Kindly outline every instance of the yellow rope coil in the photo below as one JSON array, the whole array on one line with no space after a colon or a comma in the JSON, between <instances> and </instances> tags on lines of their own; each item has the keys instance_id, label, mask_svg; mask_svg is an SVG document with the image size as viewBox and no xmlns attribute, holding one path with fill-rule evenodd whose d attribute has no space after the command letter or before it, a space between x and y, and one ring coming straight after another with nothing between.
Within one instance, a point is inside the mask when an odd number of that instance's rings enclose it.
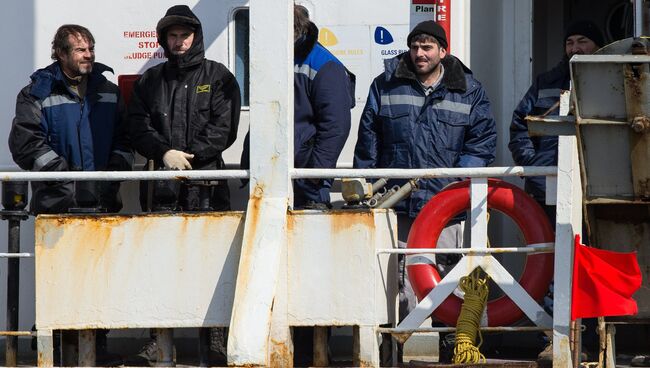
<instances>
[{"instance_id":1,"label":"yellow rope coil","mask_svg":"<svg viewBox=\"0 0 650 368\"><path fill-rule=\"evenodd\" d=\"M459 283L459 287L464 293L464 300L457 323L456 330L456 337L453 360L454 364L471 364L486 363L486 358L479 350L482 340L479 327L481 318L487 302L488 292L488 277L480 278L480 269L478 268L467 276L462 277ZM480 340L480 344L476 345L477 334Z\"/></svg>"}]
</instances>

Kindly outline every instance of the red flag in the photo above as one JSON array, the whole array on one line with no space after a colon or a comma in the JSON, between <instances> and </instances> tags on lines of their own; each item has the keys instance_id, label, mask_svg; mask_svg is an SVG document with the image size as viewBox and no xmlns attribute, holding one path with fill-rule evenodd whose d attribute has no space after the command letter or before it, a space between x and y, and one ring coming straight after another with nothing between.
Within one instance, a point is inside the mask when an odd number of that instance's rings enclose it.
<instances>
[{"instance_id":1,"label":"red flag","mask_svg":"<svg viewBox=\"0 0 650 368\"><path fill-rule=\"evenodd\" d=\"M637 302L631 297L641 286L642 278L636 255L636 252L622 253L588 247L580 243L580 236L576 234L575 238L572 295L571 319L607 316L633 315L638 312Z\"/></svg>"}]
</instances>

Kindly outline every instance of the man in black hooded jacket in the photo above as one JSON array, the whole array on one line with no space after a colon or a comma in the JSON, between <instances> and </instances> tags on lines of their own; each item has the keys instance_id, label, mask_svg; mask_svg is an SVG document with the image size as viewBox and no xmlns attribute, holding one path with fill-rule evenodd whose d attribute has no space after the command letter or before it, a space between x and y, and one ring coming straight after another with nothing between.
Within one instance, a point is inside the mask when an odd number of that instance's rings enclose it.
<instances>
[{"instance_id":1,"label":"man in black hooded jacket","mask_svg":"<svg viewBox=\"0 0 650 368\"><path fill-rule=\"evenodd\" d=\"M221 169L224 165L222 154L236 139L240 110L240 91L236 79L228 69L220 63L205 59L202 28L200 21L187 5L178 5L170 7L156 27L159 43L163 48L168 61L148 69L135 85L129 109L130 132L134 148L147 159L154 161L155 169L183 170L190 169ZM205 183L194 183L200 185L182 184L176 195L178 203L167 209L197 210L206 208L201 206L199 193L204 194ZM219 181L209 187L210 208L216 210L226 210L230 208L228 187L226 181ZM154 193L154 201L159 200Z\"/></svg>"},{"instance_id":2,"label":"man in black hooded jacket","mask_svg":"<svg viewBox=\"0 0 650 368\"><path fill-rule=\"evenodd\" d=\"M134 148L149 160L153 160L156 169L180 170L219 169L224 167L222 152L233 144L236 138L240 109L240 91L236 79L228 69L220 63L205 59L202 28L200 21L187 5L176 5L168 9L164 17L158 22L156 30L159 43L163 48L168 61L148 69L135 84L129 107L130 133ZM156 196L157 184L154 189L153 210L205 210L205 187L209 190L209 209L226 210L230 209L229 192L226 181L208 182L182 184L177 192L172 182L168 182L167 193L171 192L175 199L170 207L160 207L171 204ZM128 365L149 365L155 363L157 347L152 329L152 340L142 348L138 355L129 359ZM217 359L225 360L225 334L223 329L211 329L211 350L217 353Z\"/></svg>"}]
</instances>

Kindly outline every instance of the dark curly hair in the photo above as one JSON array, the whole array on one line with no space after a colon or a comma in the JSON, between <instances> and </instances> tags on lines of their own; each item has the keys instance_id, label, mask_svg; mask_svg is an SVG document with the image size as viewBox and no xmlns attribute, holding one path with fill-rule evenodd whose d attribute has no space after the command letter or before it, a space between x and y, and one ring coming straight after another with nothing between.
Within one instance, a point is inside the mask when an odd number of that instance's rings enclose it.
<instances>
[{"instance_id":1,"label":"dark curly hair","mask_svg":"<svg viewBox=\"0 0 650 368\"><path fill-rule=\"evenodd\" d=\"M71 47L68 36L73 35L80 37L87 41L90 44L94 45L95 41L93 36L89 30L83 26L72 24L66 24L59 27L52 42L51 57L54 60L59 60L58 53L67 54L70 52Z\"/></svg>"}]
</instances>

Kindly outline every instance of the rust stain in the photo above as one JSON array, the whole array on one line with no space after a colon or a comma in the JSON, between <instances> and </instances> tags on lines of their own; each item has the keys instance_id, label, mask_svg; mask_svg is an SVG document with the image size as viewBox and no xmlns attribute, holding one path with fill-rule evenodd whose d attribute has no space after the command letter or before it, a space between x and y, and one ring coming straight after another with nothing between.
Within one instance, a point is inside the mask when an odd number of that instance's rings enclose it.
<instances>
[{"instance_id":1,"label":"rust stain","mask_svg":"<svg viewBox=\"0 0 650 368\"><path fill-rule=\"evenodd\" d=\"M411 334L412 333L393 333L392 335L396 340L402 344L403 344L410 338Z\"/></svg>"},{"instance_id":2,"label":"rust stain","mask_svg":"<svg viewBox=\"0 0 650 368\"><path fill-rule=\"evenodd\" d=\"M283 342L271 339L271 343L272 345L270 357L270 363L269 361L271 367L293 367L293 353L292 349Z\"/></svg>"},{"instance_id":3,"label":"rust stain","mask_svg":"<svg viewBox=\"0 0 650 368\"><path fill-rule=\"evenodd\" d=\"M246 246L252 244L257 232L260 231L259 227L262 198L254 195L253 193L249 200L245 221L244 237L242 240L242 249L239 262L237 281L237 285L249 285L249 275L253 272L247 272L250 270L254 252L249 252L250 248ZM263 194L263 187L256 186L254 193L261 191Z\"/></svg>"},{"instance_id":4,"label":"rust stain","mask_svg":"<svg viewBox=\"0 0 650 368\"><path fill-rule=\"evenodd\" d=\"M288 233L290 237L293 232L295 227L296 221L295 214L291 211L289 211L287 215L287 235Z\"/></svg>"},{"instance_id":5,"label":"rust stain","mask_svg":"<svg viewBox=\"0 0 650 368\"><path fill-rule=\"evenodd\" d=\"M370 362L365 361L360 359L358 363L359 367L374 367L375 365Z\"/></svg>"},{"instance_id":6,"label":"rust stain","mask_svg":"<svg viewBox=\"0 0 650 368\"><path fill-rule=\"evenodd\" d=\"M375 229L374 213L370 211L329 211L328 213L331 218L331 229L332 233L338 233L361 227L366 228L369 232Z\"/></svg>"},{"instance_id":7,"label":"rust stain","mask_svg":"<svg viewBox=\"0 0 650 368\"><path fill-rule=\"evenodd\" d=\"M261 198L255 197L254 196L249 199L248 210L246 214L246 225L248 229L246 232L246 237L244 240L244 244L250 244L253 240L258 230L260 219L261 204L262 200Z\"/></svg>"},{"instance_id":8,"label":"rust stain","mask_svg":"<svg viewBox=\"0 0 650 368\"><path fill-rule=\"evenodd\" d=\"M643 115L642 111L643 107L644 86L646 83L647 75L642 68L642 65L627 65L624 72L624 82L627 101L626 102L629 116L633 117Z\"/></svg>"},{"instance_id":9,"label":"rust stain","mask_svg":"<svg viewBox=\"0 0 650 368\"><path fill-rule=\"evenodd\" d=\"M53 360L51 356L50 359L46 359L44 354L42 352L38 352L37 357L37 365L40 367L52 367L53 365Z\"/></svg>"}]
</instances>

